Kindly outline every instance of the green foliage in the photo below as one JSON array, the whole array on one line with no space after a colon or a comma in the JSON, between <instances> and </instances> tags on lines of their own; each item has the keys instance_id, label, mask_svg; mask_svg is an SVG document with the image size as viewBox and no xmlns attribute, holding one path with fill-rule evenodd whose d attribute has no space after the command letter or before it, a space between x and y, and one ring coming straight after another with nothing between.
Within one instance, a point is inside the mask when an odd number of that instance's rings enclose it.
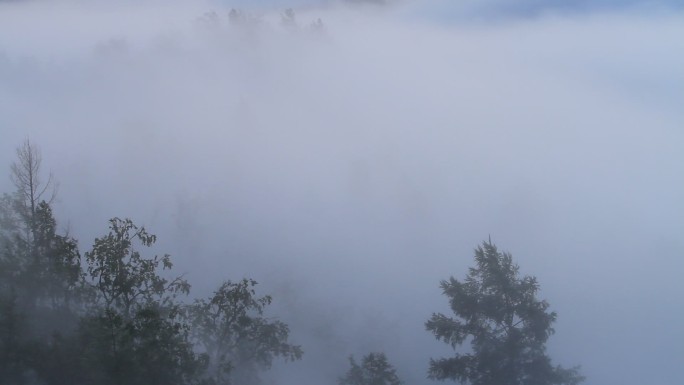
<instances>
[{"instance_id":1,"label":"green foliage","mask_svg":"<svg viewBox=\"0 0 684 385\"><path fill-rule=\"evenodd\" d=\"M206 367L206 359L195 354L188 337L189 326L182 322L176 309L168 310L153 306L136 309L135 314L129 318L110 308L100 314L84 317L79 328L78 342L83 350L84 374L82 379L84 384L124 384L128 385L163 384L193 384Z\"/></svg>"},{"instance_id":2,"label":"green foliage","mask_svg":"<svg viewBox=\"0 0 684 385\"><path fill-rule=\"evenodd\" d=\"M47 202L42 201L37 206L34 218L34 245L33 249L34 257L30 263L28 271L30 278L26 280L31 282L32 286L42 290L37 295L47 301L46 306L59 307L69 307L76 296L80 294L83 281L83 276L80 264L81 259L76 240L66 235L56 235L56 222L53 216L51 208Z\"/></svg>"},{"instance_id":3,"label":"green foliage","mask_svg":"<svg viewBox=\"0 0 684 385\"><path fill-rule=\"evenodd\" d=\"M426 323L427 330L432 332L436 338L449 344L454 348L467 342L472 346L469 353L458 353L453 357L430 360L429 378L441 380L447 379L474 385L538 385L565 384L572 385L580 383L584 378L578 374L578 368L567 369L552 366L550 358L546 355L545 344L549 336L554 332L552 325L556 318L556 313L548 311L549 303L535 298L539 288L536 278L529 276L519 277L519 267L513 263L511 254L499 252L491 242L485 242L475 250L476 267L471 268L464 282L451 277L448 281L441 281L441 288L448 298L456 319L436 312Z\"/></svg>"},{"instance_id":4,"label":"green foliage","mask_svg":"<svg viewBox=\"0 0 684 385\"><path fill-rule=\"evenodd\" d=\"M12 194L4 194L0 202L0 265L6 273L0 276L0 284L10 285L16 291L20 302L31 310L42 307L49 307L53 310L69 308L81 282L80 256L78 252L76 241L67 235L58 235L50 203L56 197L56 183L51 173L44 183L41 177L42 157L38 148L27 139L17 150L17 161L12 163L10 177L17 190Z\"/></svg>"},{"instance_id":5,"label":"green foliage","mask_svg":"<svg viewBox=\"0 0 684 385\"><path fill-rule=\"evenodd\" d=\"M299 360L302 355L302 347L288 343L289 327L281 321L268 319L263 316L264 309L272 302L271 296L257 297L255 289L257 282L250 279L244 279L236 283L225 281L209 300L198 300L190 307L190 316L193 321L195 338L202 350L207 353L210 359L210 369L209 378L216 384L228 384L232 382L245 385L259 383L258 372L263 369L269 369L275 357L280 357L286 360Z\"/></svg>"},{"instance_id":6,"label":"green foliage","mask_svg":"<svg viewBox=\"0 0 684 385\"><path fill-rule=\"evenodd\" d=\"M66 235L57 235L55 222L50 205L43 198L53 200L55 195L53 177L49 176L46 183L41 182L41 157L37 147L27 140L17 151L17 161L12 164L10 177L17 190L12 194L3 194L0 200L0 383L22 384L35 382L36 376L40 376L40 369L46 362L41 353L48 350L52 334L72 328L76 317L72 307L77 300L81 282L80 257L75 240Z\"/></svg>"},{"instance_id":7,"label":"green foliage","mask_svg":"<svg viewBox=\"0 0 684 385\"><path fill-rule=\"evenodd\" d=\"M82 265L76 239L57 233L57 224L49 202L42 199L54 185L51 174L46 183L40 181L41 156L37 148L28 141L17 150L18 160L12 166L12 179L17 189L14 194L3 194L0 198L0 384L87 385L91 384L134 385L162 384L179 385L199 384L207 365L207 358L196 354L189 337L191 327L181 313L182 305L176 302L177 295L189 293L190 285L181 277L169 281L160 274L172 267L169 255L146 258L135 247L151 247L157 238L129 220L111 219L109 234L95 240L92 250L85 254L85 271Z\"/></svg>"},{"instance_id":8,"label":"green foliage","mask_svg":"<svg viewBox=\"0 0 684 385\"><path fill-rule=\"evenodd\" d=\"M169 255L145 257L138 249L152 247L157 238L128 219L113 218L109 222L109 233L94 240L92 249L84 255L83 266L76 239L58 233L50 202L54 196L52 175L42 184L40 177L41 157L37 147L27 141L17 151L18 161L13 164L11 178L17 189L14 194L3 194L0 198L0 384L89 385L215 385L228 383L229 378L244 385L258 383L258 371L269 368L276 357L294 361L302 356L302 348L288 343L289 329L285 323L263 317L264 310L271 302L270 296L256 297L253 280L224 283L211 299L198 301L189 307L177 302L178 296L189 294L190 284L181 277L169 280L165 271L173 268ZM52 191L49 201L43 200Z\"/></svg>"},{"instance_id":9,"label":"green foliage","mask_svg":"<svg viewBox=\"0 0 684 385\"><path fill-rule=\"evenodd\" d=\"M128 317L135 312L153 303L160 302L164 305L170 305L177 294L189 294L190 286L182 277L169 281L159 275L157 269L161 266L162 270L170 269L172 265L169 254L160 257L145 258L133 247L135 242L139 242L142 246L151 247L156 240L156 236L148 233L144 227L138 227L129 219L112 218L110 222L110 233L103 237L95 239L92 251L85 253L85 257L87 265L86 271L106 309L116 309L122 312L124 316Z\"/></svg>"},{"instance_id":10,"label":"green foliage","mask_svg":"<svg viewBox=\"0 0 684 385\"><path fill-rule=\"evenodd\" d=\"M96 238L92 250L85 254L87 274L95 290L97 300L91 306L91 313L83 318L79 330L79 341L86 351L88 374L86 383L101 384L189 384L204 368L205 360L195 355L189 339L189 327L180 317L180 305L174 302L178 294L189 294L190 286L181 276L170 281L160 275L161 271L171 269L172 265L169 255L144 258L134 246L152 247L157 237L148 233L144 227L138 227L129 219L110 219L110 232L102 238Z\"/></svg>"},{"instance_id":11,"label":"green foliage","mask_svg":"<svg viewBox=\"0 0 684 385\"><path fill-rule=\"evenodd\" d=\"M262 313L271 302L271 296L256 297L253 280L224 283L209 301L200 300L188 308L177 302L177 296L189 293L190 286L181 276L171 280L161 275L173 267L169 255L146 257L137 249L152 246L157 238L128 219L110 219L109 233L95 240L91 251L85 253L85 271L81 266L76 240L55 234L56 223L49 205L43 201L36 208L30 242L23 238L20 226L2 225L2 264L5 269L0 276L0 383L43 383L47 385L77 384L90 385L145 385L150 384L179 385L227 384L230 378L241 384L258 383L258 371L268 368L276 357L292 360L302 357L301 347L287 343L289 328L282 322L265 318ZM55 326L68 323L70 327ZM72 307L59 305L77 304Z\"/></svg>"},{"instance_id":12,"label":"green foliage","mask_svg":"<svg viewBox=\"0 0 684 385\"><path fill-rule=\"evenodd\" d=\"M349 359L351 367L345 375L338 380L339 385L399 385L402 383L399 379L393 366L389 364L384 353L371 353L363 357L361 365L357 364L352 355Z\"/></svg>"}]
</instances>

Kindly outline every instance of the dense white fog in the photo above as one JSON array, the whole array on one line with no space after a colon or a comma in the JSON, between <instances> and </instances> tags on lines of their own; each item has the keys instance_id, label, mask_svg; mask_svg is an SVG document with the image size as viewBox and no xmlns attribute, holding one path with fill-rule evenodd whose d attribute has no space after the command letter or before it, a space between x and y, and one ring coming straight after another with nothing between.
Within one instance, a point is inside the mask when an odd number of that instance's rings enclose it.
<instances>
[{"instance_id":1,"label":"dense white fog","mask_svg":"<svg viewBox=\"0 0 684 385\"><path fill-rule=\"evenodd\" d=\"M535 275L558 318L548 349L555 362L565 366L581 365L588 385L678 385L684 383L684 279L684 11L667 4L578 10L552 9L506 16L472 6L451 7L442 1L390 2L386 5L302 2L242 3L244 22L229 24L230 3L38 2L0 2L0 162L8 176L15 149L27 136L41 147L45 164L60 182L57 217L86 250L93 238L105 232L108 217L130 217L160 237L156 249L173 255L177 272L186 272L196 295L206 295L225 278L254 277L275 298L271 313L291 325L292 341L303 344L303 361L275 367L268 375L274 384L334 384L347 365L346 356L384 350L406 384L427 384L428 359L451 351L423 328L431 312L450 310L438 286L441 279L465 276L476 246L489 236L501 248L511 252L525 274ZM281 13L294 6L296 25L283 24ZM2 176L0 191L11 191L9 177Z\"/></svg>"}]
</instances>

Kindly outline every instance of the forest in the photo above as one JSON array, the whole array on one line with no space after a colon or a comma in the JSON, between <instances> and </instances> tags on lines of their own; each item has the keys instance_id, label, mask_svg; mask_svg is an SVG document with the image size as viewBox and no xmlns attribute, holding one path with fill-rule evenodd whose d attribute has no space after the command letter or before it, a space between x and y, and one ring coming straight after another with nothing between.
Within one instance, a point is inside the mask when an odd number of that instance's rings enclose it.
<instances>
[{"instance_id":1,"label":"forest","mask_svg":"<svg viewBox=\"0 0 684 385\"><path fill-rule=\"evenodd\" d=\"M443 384L512 385L561 384L684 385L684 279L684 172L684 108L684 3L679 0L456 1L450 0L141 0L120 2L83 0L0 0L0 385L194 384L273 385Z\"/></svg>"},{"instance_id":2,"label":"forest","mask_svg":"<svg viewBox=\"0 0 684 385\"><path fill-rule=\"evenodd\" d=\"M108 221L109 232L94 240L88 250L81 253L78 241L66 233L60 233L51 206L57 194L58 183L52 173L45 175L39 147L28 139L16 150L16 161L11 164L10 178L17 190L2 195L0 233L0 383L4 384L221 385L233 384L256 385L261 383L259 373L270 368L274 360L296 361L302 358L305 348L290 341L288 325L266 314L274 297L257 293L257 281L248 278L224 281L208 299L190 297L191 284L182 275L174 276L170 254L152 255L146 251L156 242L156 236L129 219L113 218ZM452 277L441 284L456 317L436 313L425 323L426 329L455 349L468 339L473 348L447 358L431 359L428 378L480 385L510 384L575 385L583 380L578 367L567 369L552 365L544 349L557 314L548 310L548 302L535 298L539 287L534 277L520 276L510 254L500 252L490 239L475 250L475 265L463 282ZM402 383L384 352L370 352L358 363L352 355L349 359L350 368L336 380L339 385L398 385Z\"/></svg>"}]
</instances>

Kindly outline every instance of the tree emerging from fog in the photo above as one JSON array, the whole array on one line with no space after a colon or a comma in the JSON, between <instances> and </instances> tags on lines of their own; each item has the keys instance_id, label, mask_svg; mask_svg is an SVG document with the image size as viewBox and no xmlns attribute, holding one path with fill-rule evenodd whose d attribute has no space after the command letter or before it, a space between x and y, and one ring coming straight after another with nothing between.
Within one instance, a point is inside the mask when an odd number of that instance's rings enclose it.
<instances>
[{"instance_id":1,"label":"tree emerging from fog","mask_svg":"<svg viewBox=\"0 0 684 385\"><path fill-rule=\"evenodd\" d=\"M11 168L16 190L14 194L3 194L0 200L0 384L26 385L218 385L235 384L252 385L259 382L258 372L268 369L276 357L294 361L302 356L301 347L288 343L289 329L285 323L264 317L264 308L271 303L271 296L255 297L255 281L246 279L235 284L226 281L209 301L199 300L188 306L181 298L190 294L190 284L182 277L166 278L173 266L169 255L146 256L144 252L155 243L157 237L129 219L112 218L109 222L109 233L97 238L82 260L77 241L67 235L59 234L50 203L54 197L54 183L51 175L41 184L41 157L38 148L27 140L17 151L18 159Z\"/></svg>"},{"instance_id":2,"label":"tree emerging from fog","mask_svg":"<svg viewBox=\"0 0 684 385\"><path fill-rule=\"evenodd\" d=\"M148 257L143 256L136 246L150 247L157 239L144 228L136 226L130 219L110 219L110 233L95 240L92 250L85 254L87 275L90 279L94 296L90 303L93 308L82 320L79 332L79 342L88 354L84 358L88 363L88 367L98 369L88 371L87 381L102 384L189 384L202 371L206 360L196 355L188 337L190 326L180 317L182 305L174 300L178 294L189 294L190 286L181 276L170 281L160 276L161 271L173 268L169 255Z\"/></svg>"},{"instance_id":3,"label":"tree emerging from fog","mask_svg":"<svg viewBox=\"0 0 684 385\"><path fill-rule=\"evenodd\" d=\"M481 385L575 385L583 380L577 368L565 369L559 366L553 366L546 353L545 342L554 331L552 325L556 318L556 313L548 311L549 305L545 300L539 300L536 296L539 286L535 277L527 276L520 277L518 265L513 263L511 254L500 252L491 241L484 243L475 250L476 267L470 268L464 282L453 278L440 282L456 318L435 312L426 323L427 330L433 333L437 339L449 344L455 349L467 342L472 347L468 353L456 353L453 357L430 360L429 377L438 380L453 380L464 384Z\"/></svg>"},{"instance_id":4,"label":"tree emerging from fog","mask_svg":"<svg viewBox=\"0 0 684 385\"><path fill-rule=\"evenodd\" d=\"M216 292L207 300L197 300L188 310L194 326L193 334L198 346L209 358L208 380L222 385L231 383L249 385L260 384L259 371L270 368L275 358L280 357L290 361L299 360L303 353L300 346L288 343L289 327L283 322L264 317L264 309L273 302L270 296L257 297L255 289L257 282L250 279L244 279L235 283L230 281L224 282Z\"/></svg>"},{"instance_id":5,"label":"tree emerging from fog","mask_svg":"<svg viewBox=\"0 0 684 385\"><path fill-rule=\"evenodd\" d=\"M402 384L398 377L394 368L388 361L384 353L370 353L363 357L360 366L356 361L352 355L349 360L351 366L345 375L339 379L338 384L341 385L398 385Z\"/></svg>"}]
</instances>

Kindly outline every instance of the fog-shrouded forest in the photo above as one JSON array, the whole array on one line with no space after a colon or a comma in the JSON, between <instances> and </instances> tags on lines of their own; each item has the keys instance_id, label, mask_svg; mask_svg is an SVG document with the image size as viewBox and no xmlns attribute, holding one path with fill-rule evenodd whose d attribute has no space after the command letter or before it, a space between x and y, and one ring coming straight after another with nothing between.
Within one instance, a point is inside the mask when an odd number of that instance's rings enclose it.
<instances>
[{"instance_id":1,"label":"fog-shrouded forest","mask_svg":"<svg viewBox=\"0 0 684 385\"><path fill-rule=\"evenodd\" d=\"M70 0L0 0L0 384L340 384L571 384L678 385L684 382L684 166L684 9L678 1L601 0L589 1L308 0L125 2Z\"/></svg>"}]
</instances>

